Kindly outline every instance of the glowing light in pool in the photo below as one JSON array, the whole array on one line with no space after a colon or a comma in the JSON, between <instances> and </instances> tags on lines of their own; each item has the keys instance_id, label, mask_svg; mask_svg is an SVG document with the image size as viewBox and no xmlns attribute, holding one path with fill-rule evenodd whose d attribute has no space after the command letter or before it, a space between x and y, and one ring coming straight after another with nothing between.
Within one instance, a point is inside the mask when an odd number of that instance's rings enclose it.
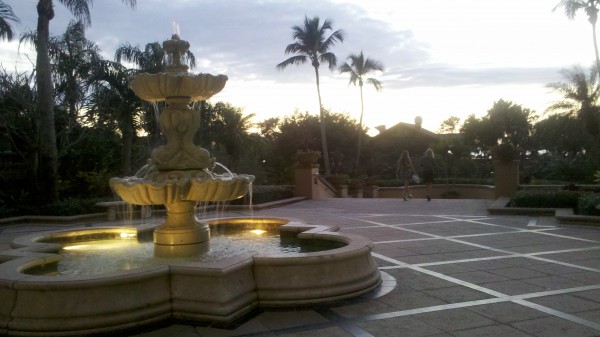
<instances>
[{"instance_id":1,"label":"glowing light in pool","mask_svg":"<svg viewBox=\"0 0 600 337\"><path fill-rule=\"evenodd\" d=\"M255 235L261 235L267 232L265 230L255 229L253 230L252 230L249 232Z\"/></svg>"},{"instance_id":2,"label":"glowing light in pool","mask_svg":"<svg viewBox=\"0 0 600 337\"><path fill-rule=\"evenodd\" d=\"M110 240L106 240L104 241L100 241L87 243L83 243L75 245L67 245L63 246L63 249L69 251L94 251L111 250L134 246L139 245L138 241L122 240L116 240L118 241Z\"/></svg>"},{"instance_id":3,"label":"glowing light in pool","mask_svg":"<svg viewBox=\"0 0 600 337\"><path fill-rule=\"evenodd\" d=\"M120 232L120 237L124 239L127 239L136 237L136 233L126 232L122 232L121 234Z\"/></svg>"},{"instance_id":4,"label":"glowing light in pool","mask_svg":"<svg viewBox=\"0 0 600 337\"><path fill-rule=\"evenodd\" d=\"M83 248L85 246L81 245L73 245L69 246L64 246L63 249L66 250L79 250Z\"/></svg>"}]
</instances>

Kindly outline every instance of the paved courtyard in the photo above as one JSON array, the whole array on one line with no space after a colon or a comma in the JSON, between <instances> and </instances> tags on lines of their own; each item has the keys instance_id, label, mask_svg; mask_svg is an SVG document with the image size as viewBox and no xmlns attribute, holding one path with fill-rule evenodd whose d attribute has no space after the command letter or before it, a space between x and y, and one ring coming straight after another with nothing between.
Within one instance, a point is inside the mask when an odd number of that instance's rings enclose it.
<instances>
[{"instance_id":1,"label":"paved courtyard","mask_svg":"<svg viewBox=\"0 0 600 337\"><path fill-rule=\"evenodd\" d=\"M431 200L416 199L406 202L400 199L322 199L305 201L281 207L252 212L255 217L280 217L299 220L311 224L336 225L344 232L366 236L374 242L373 255L382 272L383 284L379 290L355 299L317 306L282 309L262 309L232 326L196 326L178 322L137 331L131 336L336 336L455 336L459 337L490 336L600 336L600 228L557 225L553 217L489 215L486 210L492 200ZM15 237L37 231L65 228L64 225L27 224L0 226L0 250L8 249L8 243ZM247 211L224 215L250 215Z\"/></svg>"}]
</instances>

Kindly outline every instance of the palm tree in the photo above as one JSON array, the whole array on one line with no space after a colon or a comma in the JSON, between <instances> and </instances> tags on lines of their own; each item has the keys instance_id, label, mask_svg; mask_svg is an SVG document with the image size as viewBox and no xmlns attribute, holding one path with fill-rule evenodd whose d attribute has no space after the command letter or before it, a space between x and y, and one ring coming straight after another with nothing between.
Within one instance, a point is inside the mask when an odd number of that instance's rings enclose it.
<instances>
[{"instance_id":1,"label":"palm tree","mask_svg":"<svg viewBox=\"0 0 600 337\"><path fill-rule=\"evenodd\" d=\"M334 70L337 62L337 58L334 53L328 51L338 42L343 42L344 34L342 30L336 30L326 37L327 31L332 30L332 20L326 19L321 26L319 17L315 17L308 19L305 15L304 26L292 26L294 43L288 45L285 50L285 54L293 54L295 55L282 62L277 65L277 69L282 70L291 65L299 65L310 61L315 70L316 81L320 116L320 122L323 158L325 166L325 172L327 176L331 174L329 159L325 127L325 114L322 103L320 90L319 77L319 67L322 62L326 62L330 70Z\"/></svg>"},{"instance_id":2,"label":"palm tree","mask_svg":"<svg viewBox=\"0 0 600 337\"><path fill-rule=\"evenodd\" d=\"M560 3L553 9L555 10L561 6L564 10L565 14L569 19L573 19L579 11L584 10L588 18L588 19L592 26L593 40L596 62L597 67L600 68L600 57L597 40L596 33L596 27L598 16L599 10L600 0L561 0ZM600 76L600 72L598 75Z\"/></svg>"},{"instance_id":3,"label":"palm tree","mask_svg":"<svg viewBox=\"0 0 600 337\"><path fill-rule=\"evenodd\" d=\"M95 87L93 98L94 103L90 113L95 115L97 122L103 124L108 124L116 122L116 128L120 130L122 144L121 161L122 173L125 175L131 175L132 171L132 164L131 157L134 140L137 131L139 127L138 123L139 117L142 112L142 102L129 87L129 82L136 73L133 69L128 69L119 63L103 60L94 65L94 76L90 78L89 82Z\"/></svg>"},{"instance_id":4,"label":"palm tree","mask_svg":"<svg viewBox=\"0 0 600 337\"><path fill-rule=\"evenodd\" d=\"M54 99L49 52L49 25L54 16L53 0L39 0L37 4L38 15L36 48L37 52L36 63L36 83L38 95L38 103L37 107L40 129L39 133L40 173L39 181L42 190L39 195L43 201L49 203L58 200L58 154L56 140L54 113ZM91 17L89 9L92 0L57 0L62 4L78 19L86 25L91 25ZM123 0L121 1L134 7L137 0Z\"/></svg>"},{"instance_id":5,"label":"palm tree","mask_svg":"<svg viewBox=\"0 0 600 337\"><path fill-rule=\"evenodd\" d=\"M361 107L361 112L358 127L357 158L356 158L355 169L358 169L360 159L363 125L362 123L363 119L364 110L363 87L364 81L373 85L376 91L381 91L382 85L380 81L374 78L364 78L370 73L378 71L383 72L384 68L380 62L369 58L365 58L361 50L360 54L352 54L347 57L350 63L346 62L339 69L340 73L350 73L350 78L349 85L352 84L356 85L357 81L360 89Z\"/></svg>"},{"instance_id":6,"label":"palm tree","mask_svg":"<svg viewBox=\"0 0 600 337\"><path fill-rule=\"evenodd\" d=\"M231 169L237 170L242 155L251 148L250 141L251 138L248 131L252 126L251 120L256 116L253 114L243 115L242 109L234 107L230 104L221 102L217 102L211 109L213 118L212 119L209 132L216 136L212 139L216 144L221 146L227 155Z\"/></svg>"},{"instance_id":7,"label":"palm tree","mask_svg":"<svg viewBox=\"0 0 600 337\"><path fill-rule=\"evenodd\" d=\"M565 80L564 82L551 83L547 86L563 96L562 100L554 103L548 107L546 111L551 112L557 112L566 115L576 116L583 124L585 128L591 135L596 136L600 134L600 85L596 79L598 73L596 66L592 67L587 75L581 67L575 66L570 69L566 69L561 72Z\"/></svg>"},{"instance_id":8,"label":"palm tree","mask_svg":"<svg viewBox=\"0 0 600 337\"><path fill-rule=\"evenodd\" d=\"M12 40L14 32L11 25L8 21L19 22L18 17L14 13L10 5L6 4L4 1L0 0L0 38L5 39L9 41Z\"/></svg>"}]
</instances>

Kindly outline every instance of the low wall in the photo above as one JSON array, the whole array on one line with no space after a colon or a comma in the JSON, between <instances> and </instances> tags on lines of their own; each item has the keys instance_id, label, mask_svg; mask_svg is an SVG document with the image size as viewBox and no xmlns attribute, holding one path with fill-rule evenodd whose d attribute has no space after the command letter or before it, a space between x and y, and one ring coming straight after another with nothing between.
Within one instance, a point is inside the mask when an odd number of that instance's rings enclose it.
<instances>
[{"instance_id":1,"label":"low wall","mask_svg":"<svg viewBox=\"0 0 600 337\"><path fill-rule=\"evenodd\" d=\"M435 199L491 199L495 199L495 190L494 186L488 185L458 184L448 185L444 184L432 185L431 197ZM379 198L403 198L404 187L379 187L377 190L377 194ZM426 185L415 185L409 186L409 190L413 197L414 198L426 198ZM450 192L457 192L455 193L448 193Z\"/></svg>"}]
</instances>

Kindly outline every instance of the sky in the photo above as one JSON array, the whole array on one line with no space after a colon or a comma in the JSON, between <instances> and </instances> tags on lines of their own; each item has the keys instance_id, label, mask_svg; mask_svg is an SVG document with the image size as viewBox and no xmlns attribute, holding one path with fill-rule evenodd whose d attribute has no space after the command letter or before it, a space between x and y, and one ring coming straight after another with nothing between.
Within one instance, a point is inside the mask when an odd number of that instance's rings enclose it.
<instances>
[{"instance_id":1,"label":"sky","mask_svg":"<svg viewBox=\"0 0 600 337\"><path fill-rule=\"evenodd\" d=\"M364 125L376 134L375 127L384 125L388 128L400 122L413 123L417 116L423 117L423 128L436 132L444 120L456 115L462 121L470 115L484 117L496 101L503 99L534 111L543 118L546 107L561 98L546 85L563 80L560 71L578 65L588 69L594 61L592 30L584 13L578 14L574 20L569 20L561 9L553 10L560 0L431 0L427 1L393 0L138 0L134 11L119 0L95 0L91 9L92 23L87 30L87 38L97 43L105 58L113 60L117 46L126 43L143 48L147 43L169 39L173 33L174 22L178 25L181 38L189 41L197 62L194 73L226 74L229 79L224 89L209 100L227 102L242 109L244 114L255 114L254 121L259 122L272 117L283 117L297 111L319 114L314 68L309 63L277 70L276 65L291 56L285 54L285 47L293 41L291 26L302 25L305 16L332 20L334 30L343 30L345 41L331 48L340 65L352 54L361 53L384 64L384 72L369 75L382 82L383 88L379 93L372 86L364 85ZM333 71L323 64L319 70L323 106L333 112L344 113L357 120L361 116L359 87L349 84L349 75ZM19 45L17 40L12 42L0 41L0 64L8 71L30 71L35 60L34 48ZM21 20L14 27L18 34L36 29L36 0L5 0ZM51 34L60 36L73 16L55 0L55 17L50 23Z\"/></svg>"}]
</instances>

